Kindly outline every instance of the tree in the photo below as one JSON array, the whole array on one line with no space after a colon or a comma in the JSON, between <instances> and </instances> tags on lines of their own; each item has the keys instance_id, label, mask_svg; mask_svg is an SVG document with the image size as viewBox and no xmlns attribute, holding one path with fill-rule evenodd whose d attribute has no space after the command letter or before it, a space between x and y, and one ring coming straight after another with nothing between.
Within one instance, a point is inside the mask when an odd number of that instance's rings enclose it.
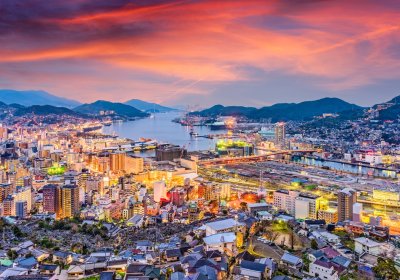
<instances>
[{"instance_id":1,"label":"tree","mask_svg":"<svg viewBox=\"0 0 400 280\"><path fill-rule=\"evenodd\" d=\"M307 253L304 253L302 257L303 263L303 268L307 273L309 270L309 266L311 262L309 259L307 255Z\"/></svg>"},{"instance_id":2,"label":"tree","mask_svg":"<svg viewBox=\"0 0 400 280\"><path fill-rule=\"evenodd\" d=\"M240 205L240 207L242 211L246 211L247 209L247 203L245 202L241 202Z\"/></svg>"},{"instance_id":3,"label":"tree","mask_svg":"<svg viewBox=\"0 0 400 280\"><path fill-rule=\"evenodd\" d=\"M15 225L12 227L13 233L15 236L15 237L19 238L23 236L23 234L20 229L16 226Z\"/></svg>"},{"instance_id":4,"label":"tree","mask_svg":"<svg viewBox=\"0 0 400 280\"><path fill-rule=\"evenodd\" d=\"M7 252L7 255L9 259L13 260L17 258L18 256L17 252L16 252L13 250L9 249Z\"/></svg>"},{"instance_id":5,"label":"tree","mask_svg":"<svg viewBox=\"0 0 400 280\"><path fill-rule=\"evenodd\" d=\"M379 257L378 260L377 264L373 269L374 273L375 273L377 278L388 279L388 280L395 279L400 279L400 274L398 270L396 269L394 261L391 259L383 258Z\"/></svg>"},{"instance_id":6,"label":"tree","mask_svg":"<svg viewBox=\"0 0 400 280\"><path fill-rule=\"evenodd\" d=\"M314 239L312 239L311 242L311 247L312 249L317 250L318 248L318 244L316 240Z\"/></svg>"},{"instance_id":7,"label":"tree","mask_svg":"<svg viewBox=\"0 0 400 280\"><path fill-rule=\"evenodd\" d=\"M279 232L273 231L272 229L268 229L265 231L265 235L268 241L269 240L271 242L275 242L275 241L279 235Z\"/></svg>"},{"instance_id":8,"label":"tree","mask_svg":"<svg viewBox=\"0 0 400 280\"><path fill-rule=\"evenodd\" d=\"M291 228L290 233L290 242L291 250L294 250L295 236L295 234L293 230Z\"/></svg>"}]
</instances>

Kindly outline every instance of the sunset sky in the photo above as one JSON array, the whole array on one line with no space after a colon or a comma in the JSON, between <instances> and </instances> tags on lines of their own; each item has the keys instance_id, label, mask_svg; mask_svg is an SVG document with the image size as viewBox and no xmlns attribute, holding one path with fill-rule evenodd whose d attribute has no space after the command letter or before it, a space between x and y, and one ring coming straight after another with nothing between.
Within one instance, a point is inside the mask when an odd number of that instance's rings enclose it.
<instances>
[{"instance_id":1,"label":"sunset sky","mask_svg":"<svg viewBox=\"0 0 400 280\"><path fill-rule=\"evenodd\" d=\"M295 102L333 96L362 105L368 105L387 100L400 93L400 0L263 0L235 1L231 0L177 1L70 0L66 1L30 0L0 0L0 88L19 89L41 89L53 94L86 102L102 99L120 101L136 98L172 105L195 104L206 106L214 104L263 106L278 102Z\"/></svg>"}]
</instances>

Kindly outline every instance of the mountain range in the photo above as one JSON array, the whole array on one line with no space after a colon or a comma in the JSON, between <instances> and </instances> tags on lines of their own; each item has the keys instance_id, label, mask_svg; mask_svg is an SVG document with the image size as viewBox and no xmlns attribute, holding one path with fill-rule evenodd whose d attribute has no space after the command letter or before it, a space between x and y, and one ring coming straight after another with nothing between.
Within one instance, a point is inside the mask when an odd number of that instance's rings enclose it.
<instances>
[{"instance_id":1,"label":"mountain range","mask_svg":"<svg viewBox=\"0 0 400 280\"><path fill-rule=\"evenodd\" d=\"M18 104L22 105L26 107L36 105L48 105L60 107L74 108L79 106L83 104L74 100L56 96L45 91L37 90L29 90L21 91L9 89L0 89L0 102L10 105L11 104ZM176 109L160 105L156 103L147 102L142 100L136 99L132 99L123 103L145 112L167 112L172 111Z\"/></svg>"},{"instance_id":2,"label":"mountain range","mask_svg":"<svg viewBox=\"0 0 400 280\"><path fill-rule=\"evenodd\" d=\"M101 111L113 111L116 116L128 118L145 117L149 115L148 112L166 112L176 110L172 108L166 107L158 104L135 99L130 100L123 103L119 103L100 100L92 103L82 104L76 101L52 95L44 91L20 91L8 89L0 89L0 107L3 111L1 115L11 112L15 115L20 116L32 113L39 115L54 114L65 114L73 116L89 117L95 115L99 115ZM280 121L305 121L310 120L325 113L335 113L339 115L338 119L345 120L354 120L365 116L366 108L353 104L349 103L338 98L322 98L322 99L297 103L279 103L271 106L267 106L260 108L240 106L230 106L216 105L204 110L190 113L196 115L209 117L228 116L241 116L256 120L269 119L273 122ZM382 120L396 120L400 118L400 95L391 100L381 104L376 104L370 108L374 109L380 108L376 118Z\"/></svg>"},{"instance_id":3,"label":"mountain range","mask_svg":"<svg viewBox=\"0 0 400 280\"><path fill-rule=\"evenodd\" d=\"M145 112L154 113L161 113L165 112L176 111L177 109L172 108L160 105L156 103L147 102L142 100L136 99L132 99L130 100L125 102L124 104L129 105L138 109Z\"/></svg>"},{"instance_id":4,"label":"mountain range","mask_svg":"<svg viewBox=\"0 0 400 280\"><path fill-rule=\"evenodd\" d=\"M0 89L0 101L6 104L19 104L24 106L41 105L48 105L62 107L73 108L81 104L74 100L69 99L56 96L44 91L37 90L21 91L14 90L8 89Z\"/></svg>"},{"instance_id":5,"label":"mountain range","mask_svg":"<svg viewBox=\"0 0 400 280\"><path fill-rule=\"evenodd\" d=\"M197 112L190 113L193 115L212 117L223 116L242 116L251 119L271 119L272 122L283 121L289 121L291 120L296 121L309 120L314 117L319 116L325 113L339 113L349 111L362 111L364 108L354 104L349 103L338 98L324 98L313 101L307 101L299 103L279 103L271 106L267 106L260 108L236 106L228 106L216 105L210 108Z\"/></svg>"},{"instance_id":6,"label":"mountain range","mask_svg":"<svg viewBox=\"0 0 400 280\"><path fill-rule=\"evenodd\" d=\"M113 111L115 115L123 117L133 118L138 117L145 117L149 115L149 114L137 109L132 106L121 103L116 103L102 100L98 100L98 101L81 105L73 109L74 111L82 114L91 115L100 115L102 111Z\"/></svg>"}]
</instances>

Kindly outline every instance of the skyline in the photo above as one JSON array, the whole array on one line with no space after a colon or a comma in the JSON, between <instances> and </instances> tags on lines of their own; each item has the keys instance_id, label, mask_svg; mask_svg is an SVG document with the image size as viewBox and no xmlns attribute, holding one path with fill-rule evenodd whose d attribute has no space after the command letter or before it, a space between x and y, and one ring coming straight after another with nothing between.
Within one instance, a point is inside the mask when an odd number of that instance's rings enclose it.
<instances>
[{"instance_id":1,"label":"skyline","mask_svg":"<svg viewBox=\"0 0 400 280\"><path fill-rule=\"evenodd\" d=\"M387 1L383 4L372 1L334 1L227 1L216 3L212 1L97 1L77 1L59 2L48 7L45 1L15 1L1 0L0 16L0 87L21 90L44 90L56 95L77 100L84 103L102 99L121 102L134 98L169 105L197 104L204 106L220 103L226 105L262 106L285 102L297 102L328 97L336 97L364 106L388 100L399 94L400 52L398 45L400 40L398 19L400 6L396 1Z\"/></svg>"}]
</instances>

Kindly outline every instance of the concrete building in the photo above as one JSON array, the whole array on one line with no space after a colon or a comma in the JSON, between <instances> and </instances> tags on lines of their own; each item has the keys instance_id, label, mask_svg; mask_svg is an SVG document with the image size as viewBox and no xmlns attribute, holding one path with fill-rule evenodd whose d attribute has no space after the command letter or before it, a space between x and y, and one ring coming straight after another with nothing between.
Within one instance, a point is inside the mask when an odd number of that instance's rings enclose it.
<instances>
[{"instance_id":1,"label":"concrete building","mask_svg":"<svg viewBox=\"0 0 400 280\"><path fill-rule=\"evenodd\" d=\"M361 255L362 254L366 253L377 256L381 254L382 252L382 243L379 243L367 238L364 237L354 238L355 246L355 252Z\"/></svg>"},{"instance_id":2,"label":"concrete building","mask_svg":"<svg viewBox=\"0 0 400 280\"><path fill-rule=\"evenodd\" d=\"M285 123L283 122L278 122L280 123L276 123L275 128L275 144L282 146L286 145L285 144L286 134L286 130Z\"/></svg>"},{"instance_id":3,"label":"concrete building","mask_svg":"<svg viewBox=\"0 0 400 280\"><path fill-rule=\"evenodd\" d=\"M295 218L298 219L317 219L318 210L320 209L320 203L322 199L319 196L311 194L307 194L301 193L295 200Z\"/></svg>"},{"instance_id":4,"label":"concrete building","mask_svg":"<svg viewBox=\"0 0 400 280\"><path fill-rule=\"evenodd\" d=\"M125 171L128 173L138 174L143 172L144 170L144 160L142 157L138 157L131 155L127 155L125 158Z\"/></svg>"},{"instance_id":5,"label":"concrete building","mask_svg":"<svg viewBox=\"0 0 400 280\"><path fill-rule=\"evenodd\" d=\"M164 181L158 181L153 184L154 196L154 200L155 202L159 202L163 199L166 199L167 197L167 190L166 185Z\"/></svg>"},{"instance_id":6,"label":"concrete building","mask_svg":"<svg viewBox=\"0 0 400 280\"><path fill-rule=\"evenodd\" d=\"M363 206L362 203L354 203L353 206L353 214L352 221L357 222L361 222L361 218L363 210Z\"/></svg>"},{"instance_id":7,"label":"concrete building","mask_svg":"<svg viewBox=\"0 0 400 280\"><path fill-rule=\"evenodd\" d=\"M167 145L161 145L156 148L156 160L159 161L172 161L175 159L179 159L185 157L187 153L187 151L179 146L175 145L165 144Z\"/></svg>"},{"instance_id":8,"label":"concrete building","mask_svg":"<svg viewBox=\"0 0 400 280\"><path fill-rule=\"evenodd\" d=\"M115 172L123 171L125 170L126 154L122 152L116 152L110 154L110 171Z\"/></svg>"},{"instance_id":9,"label":"concrete building","mask_svg":"<svg viewBox=\"0 0 400 280\"><path fill-rule=\"evenodd\" d=\"M53 184L47 184L49 185L45 185L42 189L43 193L43 212L50 213L55 213L57 218L60 218L62 214L61 211L62 202L61 199L61 190L60 186Z\"/></svg>"},{"instance_id":10,"label":"concrete building","mask_svg":"<svg viewBox=\"0 0 400 280\"><path fill-rule=\"evenodd\" d=\"M296 199L299 195L300 193L296 191L284 190L276 190L278 191L274 192L273 202L274 206L280 210L287 211L290 215L295 216L296 209L295 206Z\"/></svg>"},{"instance_id":11,"label":"concrete building","mask_svg":"<svg viewBox=\"0 0 400 280\"><path fill-rule=\"evenodd\" d=\"M16 201L26 201L27 212L30 212L32 209L32 192L31 187L17 187L16 192L13 194L15 202Z\"/></svg>"},{"instance_id":12,"label":"concrete building","mask_svg":"<svg viewBox=\"0 0 400 280\"><path fill-rule=\"evenodd\" d=\"M16 201L15 204L15 216L22 219L26 218L26 217L28 214L27 205L27 201L23 200L25 201Z\"/></svg>"},{"instance_id":13,"label":"concrete building","mask_svg":"<svg viewBox=\"0 0 400 280\"><path fill-rule=\"evenodd\" d=\"M338 221L352 220L353 216L353 208L354 202L355 204L357 200L356 191L353 189L349 188L345 188L338 192Z\"/></svg>"},{"instance_id":14,"label":"concrete building","mask_svg":"<svg viewBox=\"0 0 400 280\"><path fill-rule=\"evenodd\" d=\"M61 188L62 209L62 214L63 218L69 218L79 213L79 187L76 185L66 185Z\"/></svg>"},{"instance_id":15,"label":"concrete building","mask_svg":"<svg viewBox=\"0 0 400 280\"><path fill-rule=\"evenodd\" d=\"M325 220L327 224L328 223L334 223L334 224L338 222L338 213L337 208L329 208L327 209L319 210L318 213L318 219L321 220Z\"/></svg>"}]
</instances>

